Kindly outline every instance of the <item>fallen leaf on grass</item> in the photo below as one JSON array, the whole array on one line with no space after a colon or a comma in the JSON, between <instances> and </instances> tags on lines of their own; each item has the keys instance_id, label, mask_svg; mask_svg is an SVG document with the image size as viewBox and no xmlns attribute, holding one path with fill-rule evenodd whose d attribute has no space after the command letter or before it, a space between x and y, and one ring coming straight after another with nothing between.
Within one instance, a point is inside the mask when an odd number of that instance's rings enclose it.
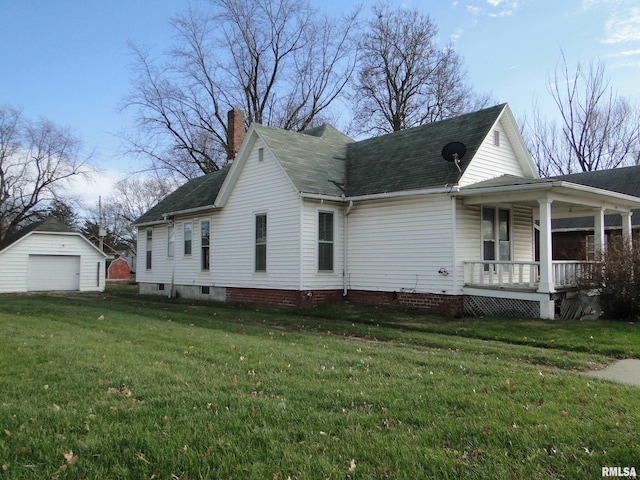
<instances>
[{"instance_id":1,"label":"fallen leaf on grass","mask_svg":"<svg viewBox=\"0 0 640 480\"><path fill-rule=\"evenodd\" d=\"M73 454L73 451L69 451L68 453L63 453L63 456L65 460L65 464L67 465L71 465L77 462L78 457Z\"/></svg>"},{"instance_id":2,"label":"fallen leaf on grass","mask_svg":"<svg viewBox=\"0 0 640 480\"><path fill-rule=\"evenodd\" d=\"M150 462L147 460L146 459L144 453L140 453L136 454L136 460L149 464Z\"/></svg>"},{"instance_id":3,"label":"fallen leaf on grass","mask_svg":"<svg viewBox=\"0 0 640 480\"><path fill-rule=\"evenodd\" d=\"M355 471L356 467L356 464L355 459L351 459L350 464L349 471L351 472Z\"/></svg>"},{"instance_id":4,"label":"fallen leaf on grass","mask_svg":"<svg viewBox=\"0 0 640 480\"><path fill-rule=\"evenodd\" d=\"M61 407L54 403L52 406L53 410L56 411L60 411L61 409Z\"/></svg>"},{"instance_id":5,"label":"fallen leaf on grass","mask_svg":"<svg viewBox=\"0 0 640 480\"><path fill-rule=\"evenodd\" d=\"M105 319L104 315L100 315L98 318L98 320L102 321L103 320Z\"/></svg>"},{"instance_id":6,"label":"fallen leaf on grass","mask_svg":"<svg viewBox=\"0 0 640 480\"><path fill-rule=\"evenodd\" d=\"M118 388L110 387L107 389L107 393L112 394L121 394L129 398L132 394L129 388L124 384L123 384Z\"/></svg>"}]
</instances>

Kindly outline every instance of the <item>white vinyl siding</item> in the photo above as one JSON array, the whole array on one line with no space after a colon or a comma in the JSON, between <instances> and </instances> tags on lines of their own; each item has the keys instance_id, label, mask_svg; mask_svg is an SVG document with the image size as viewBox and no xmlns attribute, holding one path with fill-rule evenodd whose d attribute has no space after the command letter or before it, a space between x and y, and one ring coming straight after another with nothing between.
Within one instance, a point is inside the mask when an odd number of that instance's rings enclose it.
<instances>
[{"instance_id":1,"label":"white vinyl siding","mask_svg":"<svg viewBox=\"0 0 640 480\"><path fill-rule=\"evenodd\" d=\"M308 200L304 202L302 223L303 227L302 236L302 270L303 280L300 290L326 290L343 288L344 232L344 210L341 204L327 202L321 203L317 201ZM333 213L334 220L333 245L333 271L319 271L318 266L318 244L318 220L320 211Z\"/></svg>"},{"instance_id":2,"label":"white vinyl siding","mask_svg":"<svg viewBox=\"0 0 640 480\"><path fill-rule=\"evenodd\" d=\"M171 279L170 266L174 265L174 258L167 255L168 249L168 225L158 225L153 227L141 228L138 233L138 251L140 255L139 262L140 267L136 273L136 281L141 282L170 283ZM151 238L152 260L152 269L146 269L146 251L148 247L147 230L153 230Z\"/></svg>"},{"instance_id":3,"label":"white vinyl siding","mask_svg":"<svg viewBox=\"0 0 640 480\"><path fill-rule=\"evenodd\" d=\"M163 277L166 283L172 283L178 285L195 285L208 286L212 285L211 273L216 267L212 262L212 253L215 248L216 244L212 237L216 227L215 214L211 215L200 215L176 220L176 244L184 246L185 242L185 225L189 225L186 231L190 236L191 254L185 254L183 248L177 250L173 262L169 263ZM209 270L203 270L203 246L202 225L209 221L210 234L209 239Z\"/></svg>"},{"instance_id":4,"label":"white vinyl siding","mask_svg":"<svg viewBox=\"0 0 640 480\"><path fill-rule=\"evenodd\" d=\"M283 169L259 138L253 144L246 160L242 166L242 171L225 205L215 216L212 231L212 277L214 285L230 287L257 288L298 289L300 285L300 217L301 201L298 193ZM268 212L268 245L267 272L255 272L256 226L256 214ZM258 161L259 148L263 148L263 161Z\"/></svg>"},{"instance_id":5,"label":"white vinyl siding","mask_svg":"<svg viewBox=\"0 0 640 480\"><path fill-rule=\"evenodd\" d=\"M513 220L512 231L513 235L512 240L513 244L512 249L514 261L534 261L534 231L533 208L519 205L512 205L512 222Z\"/></svg>"},{"instance_id":6,"label":"white vinyl siding","mask_svg":"<svg viewBox=\"0 0 640 480\"><path fill-rule=\"evenodd\" d=\"M402 291L424 293L453 294L453 277L440 274L439 269L453 272L454 238L451 199L448 195L429 195L407 199L386 200L356 204L349 217L348 287L355 290Z\"/></svg>"},{"instance_id":7,"label":"white vinyl siding","mask_svg":"<svg viewBox=\"0 0 640 480\"><path fill-rule=\"evenodd\" d=\"M464 261L482 261L481 210L480 206L465 206L460 198L457 203L456 220L457 248L456 254L457 264L457 288L462 288L464 280L463 275L463 269ZM533 248L534 237L533 228L533 211L531 207L514 204L503 207L511 210L511 249L513 261L533 261L534 257Z\"/></svg>"},{"instance_id":8,"label":"white vinyl siding","mask_svg":"<svg viewBox=\"0 0 640 480\"><path fill-rule=\"evenodd\" d=\"M521 166L511 145L501 122L498 122L495 127L483 142L475 155L472 163L468 166L459 182L460 187L468 185L492 178L498 177L506 174L518 176L526 176L523 171ZM499 144L495 145L496 131L499 139Z\"/></svg>"},{"instance_id":9,"label":"white vinyl siding","mask_svg":"<svg viewBox=\"0 0 640 480\"><path fill-rule=\"evenodd\" d=\"M79 260L79 279L74 279L73 289L83 291L104 291L105 257L83 237L77 234L33 232L0 252L0 292L24 292L28 291L30 257L39 256L35 261L55 261L54 257L73 257ZM42 281L49 285L55 286L55 289L71 289L71 280L66 271L71 261L62 258L61 263L66 265L62 271L51 269L41 270ZM56 283L59 278L61 283Z\"/></svg>"}]
</instances>

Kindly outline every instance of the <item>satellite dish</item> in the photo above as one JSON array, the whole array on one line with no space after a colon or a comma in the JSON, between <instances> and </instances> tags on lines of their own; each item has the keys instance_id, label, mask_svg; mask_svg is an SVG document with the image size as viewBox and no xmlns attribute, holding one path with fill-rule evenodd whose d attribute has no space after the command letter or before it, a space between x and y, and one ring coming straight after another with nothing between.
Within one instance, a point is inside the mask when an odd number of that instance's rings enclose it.
<instances>
[{"instance_id":1,"label":"satellite dish","mask_svg":"<svg viewBox=\"0 0 640 480\"><path fill-rule=\"evenodd\" d=\"M466 146L461 142L454 141L449 143L443 147L442 152L442 156L445 160L450 162L454 162L460 173L461 173L459 162L464 156L466 152Z\"/></svg>"},{"instance_id":2,"label":"satellite dish","mask_svg":"<svg viewBox=\"0 0 640 480\"><path fill-rule=\"evenodd\" d=\"M466 152L466 146L460 142L455 141L447 144L442 150L442 157L446 160L450 162L454 162L458 161L463 158Z\"/></svg>"}]
</instances>

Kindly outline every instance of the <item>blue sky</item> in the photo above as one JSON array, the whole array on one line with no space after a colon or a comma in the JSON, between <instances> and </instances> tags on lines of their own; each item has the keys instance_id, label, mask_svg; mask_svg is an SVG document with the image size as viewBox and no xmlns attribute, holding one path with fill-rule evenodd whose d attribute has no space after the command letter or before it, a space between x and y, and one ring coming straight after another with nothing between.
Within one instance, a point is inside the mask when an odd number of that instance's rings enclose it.
<instances>
[{"instance_id":1,"label":"blue sky","mask_svg":"<svg viewBox=\"0 0 640 480\"><path fill-rule=\"evenodd\" d=\"M175 14L185 10L190 2L183 0L0 0L0 103L21 107L28 118L46 117L58 124L71 127L95 153L95 161L112 180L136 166L131 160L117 155L119 142L115 134L130 125L130 117L118 112L118 106L130 87L128 39L161 50L170 43L172 34L168 21ZM391 5L414 7L429 14L438 27L441 43L452 41L464 60L470 84L480 93L490 93L497 103L508 102L518 120L531 115L534 98L550 116L554 113L546 87L549 74L553 72L563 49L570 64L600 60L605 63L607 75L617 92L640 104L640 0L390 0ZM318 7L336 12L351 8L362 2L366 9L372 2L349 0L311 0ZM95 195L108 195L108 181L86 187ZM192 5L204 4L206 0L191 0Z\"/></svg>"}]
</instances>

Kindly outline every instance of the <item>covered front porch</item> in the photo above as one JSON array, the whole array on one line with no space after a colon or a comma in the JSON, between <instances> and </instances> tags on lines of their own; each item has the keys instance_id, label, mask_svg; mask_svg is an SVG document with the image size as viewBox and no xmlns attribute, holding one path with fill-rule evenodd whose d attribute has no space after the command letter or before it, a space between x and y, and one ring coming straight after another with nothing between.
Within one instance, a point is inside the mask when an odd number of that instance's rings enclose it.
<instances>
[{"instance_id":1,"label":"covered front porch","mask_svg":"<svg viewBox=\"0 0 640 480\"><path fill-rule=\"evenodd\" d=\"M522 245L513 245L519 238L513 238L510 232L505 233L505 245L495 246L501 258L466 258L462 260L464 270L463 293L474 298L502 300L505 305L513 305L518 301L536 306L528 310L542 318L555 319L557 297L560 293L578 289L599 264L581 259L559 261L552 258L552 242L551 219L559 218L594 216L594 243L597 253L605 249L605 215L618 214L622 216L622 231L624 238L631 240L631 209L640 207L640 198L568 182L551 179L528 179L506 175L498 178L463 187L453 195L461 198L464 205L481 207L498 205L527 207L531 209L536 224L530 226L539 230L539 246L536 253L532 243L530 259L514 261L511 253L517 247L522 250ZM482 256L487 257L487 248L483 244Z\"/></svg>"},{"instance_id":2,"label":"covered front porch","mask_svg":"<svg viewBox=\"0 0 640 480\"><path fill-rule=\"evenodd\" d=\"M538 291L540 280L540 261L464 261L464 285L477 288L501 289L505 288L522 291ZM578 288L580 283L587 281L591 273L600 263L595 261L552 261L552 280L554 291L559 291Z\"/></svg>"}]
</instances>

